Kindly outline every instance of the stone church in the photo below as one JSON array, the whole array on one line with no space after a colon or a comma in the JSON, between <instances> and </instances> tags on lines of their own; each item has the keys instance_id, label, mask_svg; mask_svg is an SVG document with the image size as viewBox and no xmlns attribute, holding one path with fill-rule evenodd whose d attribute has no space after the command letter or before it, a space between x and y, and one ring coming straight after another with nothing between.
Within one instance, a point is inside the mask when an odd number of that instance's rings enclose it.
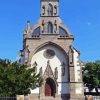
<instances>
[{"instance_id":1,"label":"stone church","mask_svg":"<svg viewBox=\"0 0 100 100\"><path fill-rule=\"evenodd\" d=\"M60 18L59 15L59 0L41 0L41 11L40 18L36 24L32 27L31 28L30 23L28 20L27 25L27 26L25 29L23 36L23 50L21 50L19 55L20 57L20 62L22 63L26 63L31 67L35 67L36 69L36 73L40 73L43 79L43 83L42 86L33 90L31 90L30 99L31 100L84 100L84 94L82 78L82 73L80 63L80 54L73 46L74 37L73 35L64 24Z\"/></svg>"}]
</instances>

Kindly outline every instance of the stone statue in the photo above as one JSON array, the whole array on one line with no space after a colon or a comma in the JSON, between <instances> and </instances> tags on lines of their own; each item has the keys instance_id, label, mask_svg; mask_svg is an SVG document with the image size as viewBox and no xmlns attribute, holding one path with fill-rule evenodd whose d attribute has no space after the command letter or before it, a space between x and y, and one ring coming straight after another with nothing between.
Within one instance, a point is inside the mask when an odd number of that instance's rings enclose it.
<instances>
[{"instance_id":1,"label":"stone statue","mask_svg":"<svg viewBox=\"0 0 100 100\"><path fill-rule=\"evenodd\" d=\"M65 75L65 63L63 62L61 66L62 77L63 76Z\"/></svg>"},{"instance_id":2,"label":"stone statue","mask_svg":"<svg viewBox=\"0 0 100 100\"><path fill-rule=\"evenodd\" d=\"M44 33L44 20L42 20L42 25L43 29L42 27L42 33Z\"/></svg>"},{"instance_id":3,"label":"stone statue","mask_svg":"<svg viewBox=\"0 0 100 100\"><path fill-rule=\"evenodd\" d=\"M41 77L42 77L43 72L42 67L41 67L39 72Z\"/></svg>"},{"instance_id":4,"label":"stone statue","mask_svg":"<svg viewBox=\"0 0 100 100\"><path fill-rule=\"evenodd\" d=\"M56 16L57 12L57 6L55 4L54 9L54 13Z\"/></svg>"},{"instance_id":5,"label":"stone statue","mask_svg":"<svg viewBox=\"0 0 100 100\"><path fill-rule=\"evenodd\" d=\"M54 32L57 33L57 23L55 19L54 28Z\"/></svg>"},{"instance_id":6,"label":"stone statue","mask_svg":"<svg viewBox=\"0 0 100 100\"><path fill-rule=\"evenodd\" d=\"M37 65L36 61L35 61L32 66L33 66L33 67L35 71L36 74L37 72Z\"/></svg>"},{"instance_id":7,"label":"stone statue","mask_svg":"<svg viewBox=\"0 0 100 100\"><path fill-rule=\"evenodd\" d=\"M58 70L56 66L55 70L54 75L55 73L55 79L58 79Z\"/></svg>"},{"instance_id":8,"label":"stone statue","mask_svg":"<svg viewBox=\"0 0 100 100\"><path fill-rule=\"evenodd\" d=\"M29 46L27 45L24 50L25 54L25 62L26 64L29 60L29 55L30 51L29 50Z\"/></svg>"},{"instance_id":9,"label":"stone statue","mask_svg":"<svg viewBox=\"0 0 100 100\"><path fill-rule=\"evenodd\" d=\"M45 13L45 6L43 6L42 9L42 15L46 14Z\"/></svg>"}]
</instances>

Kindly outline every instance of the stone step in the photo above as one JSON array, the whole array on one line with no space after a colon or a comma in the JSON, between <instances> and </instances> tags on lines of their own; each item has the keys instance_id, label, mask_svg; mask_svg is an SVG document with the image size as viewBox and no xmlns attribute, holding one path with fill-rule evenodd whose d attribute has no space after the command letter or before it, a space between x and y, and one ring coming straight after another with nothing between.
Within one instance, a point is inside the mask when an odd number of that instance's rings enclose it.
<instances>
[{"instance_id":1,"label":"stone step","mask_svg":"<svg viewBox=\"0 0 100 100\"><path fill-rule=\"evenodd\" d=\"M56 98L48 96L44 97L40 97L39 99L39 95L30 94L29 96L29 100L63 100L61 98L57 97Z\"/></svg>"},{"instance_id":2,"label":"stone step","mask_svg":"<svg viewBox=\"0 0 100 100\"><path fill-rule=\"evenodd\" d=\"M43 98L43 97L39 100L60 100L62 99L51 97L47 97Z\"/></svg>"}]
</instances>

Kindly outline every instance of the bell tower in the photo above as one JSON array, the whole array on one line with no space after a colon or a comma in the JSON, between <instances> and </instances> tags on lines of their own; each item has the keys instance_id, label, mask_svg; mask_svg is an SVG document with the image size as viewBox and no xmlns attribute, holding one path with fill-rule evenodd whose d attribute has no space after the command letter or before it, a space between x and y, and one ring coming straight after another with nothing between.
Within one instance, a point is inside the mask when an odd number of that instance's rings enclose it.
<instances>
[{"instance_id":1,"label":"bell tower","mask_svg":"<svg viewBox=\"0 0 100 100\"><path fill-rule=\"evenodd\" d=\"M54 17L59 16L59 0L41 0L41 16L44 17L52 17L50 16Z\"/></svg>"}]
</instances>

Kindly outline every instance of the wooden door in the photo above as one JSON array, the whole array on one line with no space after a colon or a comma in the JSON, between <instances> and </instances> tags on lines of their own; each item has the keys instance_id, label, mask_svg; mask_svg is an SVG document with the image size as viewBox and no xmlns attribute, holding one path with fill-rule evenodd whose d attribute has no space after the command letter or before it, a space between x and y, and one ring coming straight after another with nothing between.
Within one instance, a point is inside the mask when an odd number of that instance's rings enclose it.
<instances>
[{"instance_id":1,"label":"wooden door","mask_svg":"<svg viewBox=\"0 0 100 100\"><path fill-rule=\"evenodd\" d=\"M52 95L52 91L50 85L46 83L45 86L45 96L51 96Z\"/></svg>"}]
</instances>

